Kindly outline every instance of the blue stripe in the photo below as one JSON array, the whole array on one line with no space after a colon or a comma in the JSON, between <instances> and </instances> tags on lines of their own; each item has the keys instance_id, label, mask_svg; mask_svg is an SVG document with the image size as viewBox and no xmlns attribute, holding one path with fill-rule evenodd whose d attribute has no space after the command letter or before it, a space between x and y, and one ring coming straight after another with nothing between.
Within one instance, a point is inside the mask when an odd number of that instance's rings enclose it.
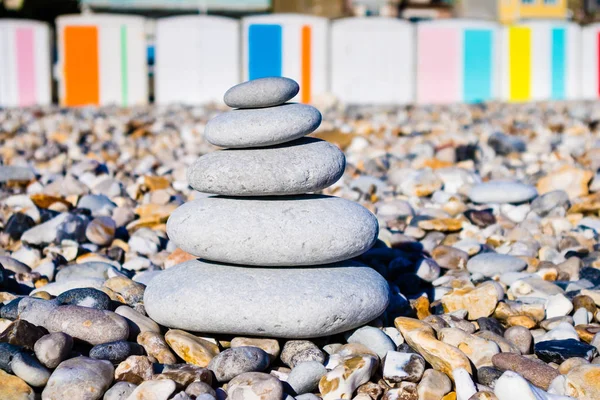
<instances>
[{"instance_id":1,"label":"blue stripe","mask_svg":"<svg viewBox=\"0 0 600 400\"><path fill-rule=\"evenodd\" d=\"M566 56L565 39L565 28L552 28L552 83L551 98L555 100L560 100L565 98L565 60Z\"/></svg>"},{"instance_id":2,"label":"blue stripe","mask_svg":"<svg viewBox=\"0 0 600 400\"><path fill-rule=\"evenodd\" d=\"M493 51L492 46L492 31L487 29L467 29L464 33L464 59L463 82L463 93L465 102L478 102L490 100L492 96L492 55Z\"/></svg>"},{"instance_id":3,"label":"blue stripe","mask_svg":"<svg viewBox=\"0 0 600 400\"><path fill-rule=\"evenodd\" d=\"M254 24L249 26L249 48L248 67L250 80L264 77L277 76L282 76L282 28L280 25L258 24Z\"/></svg>"}]
</instances>

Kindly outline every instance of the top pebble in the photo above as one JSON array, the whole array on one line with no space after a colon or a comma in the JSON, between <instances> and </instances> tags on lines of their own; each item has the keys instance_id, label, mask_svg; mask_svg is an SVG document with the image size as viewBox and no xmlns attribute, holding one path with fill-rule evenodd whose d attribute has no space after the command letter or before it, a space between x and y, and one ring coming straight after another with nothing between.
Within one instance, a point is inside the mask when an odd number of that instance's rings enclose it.
<instances>
[{"instance_id":1,"label":"top pebble","mask_svg":"<svg viewBox=\"0 0 600 400\"><path fill-rule=\"evenodd\" d=\"M245 82L232 87L224 94L224 101L229 107L236 108L260 108L277 106L283 104L291 99L299 93L299 85L292 79L280 77L268 77Z\"/></svg>"}]
</instances>

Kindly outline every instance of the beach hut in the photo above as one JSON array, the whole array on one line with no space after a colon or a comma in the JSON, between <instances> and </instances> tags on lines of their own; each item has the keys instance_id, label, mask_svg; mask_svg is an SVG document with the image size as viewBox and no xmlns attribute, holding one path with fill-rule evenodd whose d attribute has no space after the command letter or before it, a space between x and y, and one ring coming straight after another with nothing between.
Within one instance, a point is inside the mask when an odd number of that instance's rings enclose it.
<instances>
[{"instance_id":1,"label":"beach hut","mask_svg":"<svg viewBox=\"0 0 600 400\"><path fill-rule=\"evenodd\" d=\"M193 104L198 105L222 100L223 94L230 87L240 82L239 39L239 21L230 18L210 16L179 16L158 19L156 29L155 96L156 102L160 104L175 103Z\"/></svg>"},{"instance_id":2,"label":"beach hut","mask_svg":"<svg viewBox=\"0 0 600 400\"><path fill-rule=\"evenodd\" d=\"M396 105L414 102L414 35L414 28L412 24L398 19L377 17L349 18L333 21L331 28L331 57L330 66L331 92L343 102L350 104L385 104Z\"/></svg>"},{"instance_id":3,"label":"beach hut","mask_svg":"<svg viewBox=\"0 0 600 400\"><path fill-rule=\"evenodd\" d=\"M498 85L500 74L497 59L500 32L498 25L492 22L472 20L456 19L452 20L436 20L417 23L416 46L416 66L417 92L416 99L419 104L427 104L465 102L480 102L494 99L499 96Z\"/></svg>"},{"instance_id":4,"label":"beach hut","mask_svg":"<svg viewBox=\"0 0 600 400\"><path fill-rule=\"evenodd\" d=\"M328 89L328 31L329 23L326 18L295 14L273 14L242 18L242 79L247 80L270 76L283 76L291 78L297 81L301 88L300 93L292 100L310 103L316 96L326 93Z\"/></svg>"},{"instance_id":5,"label":"beach hut","mask_svg":"<svg viewBox=\"0 0 600 400\"><path fill-rule=\"evenodd\" d=\"M581 29L577 24L560 21L529 21L505 27L503 32L502 49L502 99L508 101L532 101L576 99L580 97L580 65Z\"/></svg>"},{"instance_id":6,"label":"beach hut","mask_svg":"<svg viewBox=\"0 0 600 400\"><path fill-rule=\"evenodd\" d=\"M585 26L582 28L581 67L581 96L585 99L600 99L600 23Z\"/></svg>"},{"instance_id":7,"label":"beach hut","mask_svg":"<svg viewBox=\"0 0 600 400\"><path fill-rule=\"evenodd\" d=\"M51 42L49 26L45 23L37 21L4 19L0 21L0 78L0 107L22 107L38 105L47 105L51 103L51 66L50 46Z\"/></svg>"},{"instance_id":8,"label":"beach hut","mask_svg":"<svg viewBox=\"0 0 600 400\"><path fill-rule=\"evenodd\" d=\"M148 85L147 52L145 36L145 21L143 17L105 14L92 14L89 15L64 16L57 18L58 44L58 66L59 96L61 105L65 106L108 105L113 104L123 106L143 105L148 103Z\"/></svg>"}]
</instances>

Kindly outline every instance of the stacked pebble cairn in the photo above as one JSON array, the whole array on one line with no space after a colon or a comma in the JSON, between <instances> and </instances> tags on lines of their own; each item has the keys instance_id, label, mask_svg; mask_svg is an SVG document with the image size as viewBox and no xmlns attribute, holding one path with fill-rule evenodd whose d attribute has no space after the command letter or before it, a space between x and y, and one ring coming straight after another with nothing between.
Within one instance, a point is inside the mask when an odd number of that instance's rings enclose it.
<instances>
[{"instance_id":1,"label":"stacked pebble cairn","mask_svg":"<svg viewBox=\"0 0 600 400\"><path fill-rule=\"evenodd\" d=\"M340 333L365 324L382 314L388 303L389 288L386 281L373 269L354 261L344 261L362 254L374 245L378 234L378 221L368 210L354 202L335 197L307 193L317 192L333 184L342 176L345 166L345 155L335 146L320 139L305 137L320 125L321 113L312 106L287 102L299 92L298 83L286 78L262 78L232 87L224 96L225 104L238 109L219 115L207 124L204 137L214 145L226 148L200 157L188 171L188 180L191 187L200 192L218 195L187 202L172 213L167 225L168 236L178 247L200 259L186 262L166 271L150 282L145 294L145 306L150 317L162 325L192 331L223 334L238 334L286 338L311 338Z\"/></svg>"}]
</instances>

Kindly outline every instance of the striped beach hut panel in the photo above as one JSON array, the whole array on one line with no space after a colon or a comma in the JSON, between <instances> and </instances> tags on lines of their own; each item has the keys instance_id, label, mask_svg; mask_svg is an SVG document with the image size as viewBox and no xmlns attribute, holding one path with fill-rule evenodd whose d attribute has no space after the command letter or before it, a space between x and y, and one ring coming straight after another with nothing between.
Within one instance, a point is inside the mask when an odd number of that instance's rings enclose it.
<instances>
[{"instance_id":1,"label":"striped beach hut panel","mask_svg":"<svg viewBox=\"0 0 600 400\"><path fill-rule=\"evenodd\" d=\"M4 19L0 21L0 76L0 107L24 107L38 105L47 105L51 103L51 58L50 51L51 39L49 26L45 23L36 21Z\"/></svg>"},{"instance_id":2,"label":"striped beach hut panel","mask_svg":"<svg viewBox=\"0 0 600 400\"><path fill-rule=\"evenodd\" d=\"M240 40L239 21L230 18L210 16L179 16L159 19L156 26L155 98L158 104L177 103L198 105L213 102L222 102L223 93L241 80L239 46Z\"/></svg>"},{"instance_id":3,"label":"striped beach hut panel","mask_svg":"<svg viewBox=\"0 0 600 400\"><path fill-rule=\"evenodd\" d=\"M242 18L242 77L244 81L263 77L276 76L283 76L291 78L297 81L301 88L300 92L293 100L309 104L316 96L326 93L328 89L328 33L329 23L326 18L295 14L272 14Z\"/></svg>"},{"instance_id":4,"label":"striped beach hut panel","mask_svg":"<svg viewBox=\"0 0 600 400\"><path fill-rule=\"evenodd\" d=\"M582 98L587 99L600 99L600 23L582 27L581 68L581 83L582 81L581 92Z\"/></svg>"},{"instance_id":5,"label":"striped beach hut panel","mask_svg":"<svg viewBox=\"0 0 600 400\"><path fill-rule=\"evenodd\" d=\"M416 101L421 104L433 104L463 102L473 103L495 99L499 96L498 85L500 73L497 61L500 31L498 25L492 22L455 19L457 20L440 20L417 23L416 44L416 70L417 88Z\"/></svg>"},{"instance_id":6,"label":"striped beach hut panel","mask_svg":"<svg viewBox=\"0 0 600 400\"><path fill-rule=\"evenodd\" d=\"M145 21L143 17L102 14L88 15L66 16L57 18L58 43L58 65L59 95L61 106L111 105L130 106L148 104L148 75L145 33Z\"/></svg>"},{"instance_id":7,"label":"striped beach hut panel","mask_svg":"<svg viewBox=\"0 0 600 400\"><path fill-rule=\"evenodd\" d=\"M343 102L350 104L368 104L399 105L413 102L415 93L414 69L414 25L408 22L391 18L369 17L367 18L349 18L333 21L331 27L331 55L330 66L331 92Z\"/></svg>"},{"instance_id":8,"label":"striped beach hut panel","mask_svg":"<svg viewBox=\"0 0 600 400\"><path fill-rule=\"evenodd\" d=\"M526 101L567 100L580 98L581 92L580 75L581 39L581 28L576 24L558 21L528 21L503 28L502 51L502 99L506 101L521 102Z\"/></svg>"}]
</instances>

